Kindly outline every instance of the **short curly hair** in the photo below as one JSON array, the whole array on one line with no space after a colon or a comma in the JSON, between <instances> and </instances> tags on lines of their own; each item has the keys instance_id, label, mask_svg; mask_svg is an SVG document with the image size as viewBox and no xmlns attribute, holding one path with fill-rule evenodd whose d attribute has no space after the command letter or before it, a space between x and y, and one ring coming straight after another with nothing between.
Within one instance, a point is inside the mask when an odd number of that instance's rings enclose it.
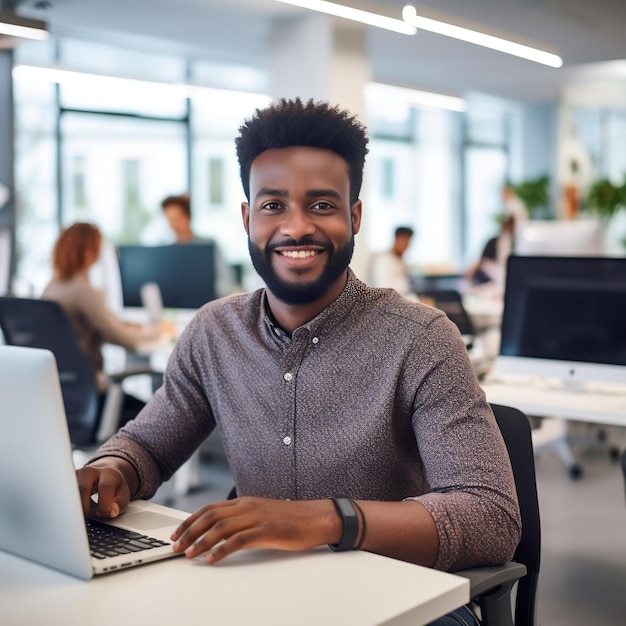
<instances>
[{"instance_id":1,"label":"short curly hair","mask_svg":"<svg viewBox=\"0 0 626 626\"><path fill-rule=\"evenodd\" d=\"M250 200L249 182L251 166L255 158L266 150L300 146L331 150L347 162L349 170L351 204L358 199L361 187L368 141L366 128L349 112L326 102L309 100L305 103L299 98L291 100L283 98L262 109L257 109L254 115L242 124L235 142L240 169L240 176L246 199Z\"/></svg>"}]
</instances>

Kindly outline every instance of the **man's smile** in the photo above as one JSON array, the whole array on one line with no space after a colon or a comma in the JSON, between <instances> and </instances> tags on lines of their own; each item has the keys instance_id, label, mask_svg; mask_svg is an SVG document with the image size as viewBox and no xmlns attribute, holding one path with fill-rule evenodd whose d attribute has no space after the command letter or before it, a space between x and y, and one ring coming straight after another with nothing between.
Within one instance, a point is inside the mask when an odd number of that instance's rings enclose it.
<instances>
[{"instance_id":1,"label":"man's smile","mask_svg":"<svg viewBox=\"0 0 626 626\"><path fill-rule=\"evenodd\" d=\"M282 250L275 251L281 255L290 258L306 258L314 256L321 253L323 250L314 250L309 249L305 250Z\"/></svg>"}]
</instances>

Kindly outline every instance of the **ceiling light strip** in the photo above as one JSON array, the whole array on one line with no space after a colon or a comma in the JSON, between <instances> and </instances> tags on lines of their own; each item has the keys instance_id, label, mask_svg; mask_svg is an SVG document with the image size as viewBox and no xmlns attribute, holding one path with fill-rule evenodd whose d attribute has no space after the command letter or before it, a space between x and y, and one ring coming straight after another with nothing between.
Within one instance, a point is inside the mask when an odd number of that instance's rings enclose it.
<instances>
[{"instance_id":1,"label":"ceiling light strip","mask_svg":"<svg viewBox=\"0 0 626 626\"><path fill-rule=\"evenodd\" d=\"M507 40L436 20L417 15L416 9L412 5L408 5L403 8L402 14L405 21L419 29L447 36L516 56L552 67L557 68L563 66L563 61L558 55L520 44Z\"/></svg>"},{"instance_id":2,"label":"ceiling light strip","mask_svg":"<svg viewBox=\"0 0 626 626\"><path fill-rule=\"evenodd\" d=\"M122 88L140 87L145 88L167 88L173 92L178 91L179 95L184 97L183 85L178 84L144 80L65 69L56 67L21 64L14 66L13 71L14 78L34 79L66 85L74 85L85 86L86 81L96 81L101 86L112 85Z\"/></svg>"},{"instance_id":3,"label":"ceiling light strip","mask_svg":"<svg viewBox=\"0 0 626 626\"><path fill-rule=\"evenodd\" d=\"M218 88L188 83L178 83L155 81L131 78L73 70L50 66L40 66L24 64L17 64L13 67L12 74L14 78L28 80L37 80L60 84L66 86L75 86L84 88L86 84L90 84L113 89L127 90L135 88L159 90L162 94L181 98L212 97L221 96L250 97L264 104L269 97L257 93Z\"/></svg>"},{"instance_id":4,"label":"ceiling light strip","mask_svg":"<svg viewBox=\"0 0 626 626\"><path fill-rule=\"evenodd\" d=\"M417 31L416 27L403 20L388 17L362 10L338 4L324 0L276 0L283 3L332 15L338 17L347 19L393 31L401 34L414 35Z\"/></svg>"},{"instance_id":5,"label":"ceiling light strip","mask_svg":"<svg viewBox=\"0 0 626 626\"><path fill-rule=\"evenodd\" d=\"M0 21L0 35L44 41L48 38L48 32L44 29L24 26L3 22Z\"/></svg>"},{"instance_id":6,"label":"ceiling light strip","mask_svg":"<svg viewBox=\"0 0 626 626\"><path fill-rule=\"evenodd\" d=\"M388 98L396 100L421 107L438 108L454 111L461 112L467 111L468 107L467 101L462 98L458 97L412 89L386 84L372 82L367 84L368 94L380 98Z\"/></svg>"}]
</instances>

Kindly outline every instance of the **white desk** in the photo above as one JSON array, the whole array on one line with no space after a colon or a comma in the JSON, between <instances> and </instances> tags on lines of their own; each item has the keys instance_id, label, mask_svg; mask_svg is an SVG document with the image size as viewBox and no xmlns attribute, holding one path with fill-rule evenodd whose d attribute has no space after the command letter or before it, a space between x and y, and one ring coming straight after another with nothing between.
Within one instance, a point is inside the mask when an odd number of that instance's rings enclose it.
<instances>
[{"instance_id":1,"label":"white desk","mask_svg":"<svg viewBox=\"0 0 626 626\"><path fill-rule=\"evenodd\" d=\"M462 294L463 300L463 305L471 319L474 326L477 332L481 332L491 329L498 329L499 331L503 310L503 296L501 291L495 288L485 287L477 287L472 290L466 292Z\"/></svg>"},{"instance_id":2,"label":"white desk","mask_svg":"<svg viewBox=\"0 0 626 626\"><path fill-rule=\"evenodd\" d=\"M530 415L553 417L570 420L618 426L626 426L626 386L619 390L617 386L579 391L573 391L556 388L547 381L520 377L518 381L512 378L502 382L488 381L481 383L489 402L513 406Z\"/></svg>"},{"instance_id":3,"label":"white desk","mask_svg":"<svg viewBox=\"0 0 626 626\"><path fill-rule=\"evenodd\" d=\"M65 626L84 623L93 626L110 626L115 623L157 626L185 625L288 626L380 625L417 626L427 623L469 602L469 581L464 578L364 552L332 553L326 547L308 552L250 551L234 555L212 567L197 561L191 562L182 557L101 576L85 582L0 551L0 622L4 626Z\"/></svg>"}]
</instances>

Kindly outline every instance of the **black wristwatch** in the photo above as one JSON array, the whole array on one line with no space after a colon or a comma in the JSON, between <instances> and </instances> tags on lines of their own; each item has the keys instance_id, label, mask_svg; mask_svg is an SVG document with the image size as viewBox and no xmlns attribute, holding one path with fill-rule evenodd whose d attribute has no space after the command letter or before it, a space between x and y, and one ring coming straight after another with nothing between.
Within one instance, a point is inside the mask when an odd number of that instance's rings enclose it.
<instances>
[{"instance_id":1,"label":"black wristwatch","mask_svg":"<svg viewBox=\"0 0 626 626\"><path fill-rule=\"evenodd\" d=\"M355 508L351 500L347 498L342 497L340 498L331 498L335 506L338 513L342 519L343 527L343 532L339 544L328 544L333 551L345 551L353 549L359 532L359 519Z\"/></svg>"}]
</instances>

